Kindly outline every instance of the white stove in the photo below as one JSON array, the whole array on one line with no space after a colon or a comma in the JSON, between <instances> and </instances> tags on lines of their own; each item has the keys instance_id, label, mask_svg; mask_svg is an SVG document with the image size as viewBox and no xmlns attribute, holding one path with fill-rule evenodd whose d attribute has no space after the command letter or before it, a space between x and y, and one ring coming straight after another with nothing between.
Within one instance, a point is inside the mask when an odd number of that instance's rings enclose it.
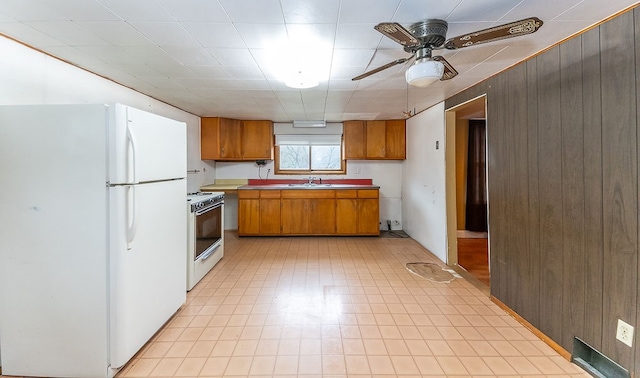
<instances>
[{"instance_id":1,"label":"white stove","mask_svg":"<svg viewBox=\"0 0 640 378\"><path fill-rule=\"evenodd\" d=\"M222 258L224 253L224 192L197 192L187 194L187 207L188 219L187 238L188 242L187 249L187 291L191 290Z\"/></svg>"}]
</instances>

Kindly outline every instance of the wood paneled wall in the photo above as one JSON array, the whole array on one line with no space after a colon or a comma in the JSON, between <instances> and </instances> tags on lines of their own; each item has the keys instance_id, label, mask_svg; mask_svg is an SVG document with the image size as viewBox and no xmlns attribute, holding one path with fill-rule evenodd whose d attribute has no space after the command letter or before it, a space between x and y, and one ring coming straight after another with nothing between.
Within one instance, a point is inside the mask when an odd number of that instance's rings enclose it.
<instances>
[{"instance_id":1,"label":"wood paneled wall","mask_svg":"<svg viewBox=\"0 0 640 378\"><path fill-rule=\"evenodd\" d=\"M639 322L640 269L638 255L640 125L638 121L640 102L640 9L636 8L602 24L447 100L446 109L482 94L487 93L487 127L490 249L491 259L491 293L564 348L571 352L573 339L577 336L637 375L640 371ZM636 327L634 347L630 348L615 339L618 318Z\"/></svg>"}]
</instances>

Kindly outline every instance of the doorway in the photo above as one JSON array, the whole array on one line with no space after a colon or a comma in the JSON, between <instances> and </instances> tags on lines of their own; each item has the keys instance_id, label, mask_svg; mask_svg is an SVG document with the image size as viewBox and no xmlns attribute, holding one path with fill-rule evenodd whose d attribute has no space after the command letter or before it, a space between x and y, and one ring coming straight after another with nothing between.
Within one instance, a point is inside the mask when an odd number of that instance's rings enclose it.
<instances>
[{"instance_id":1,"label":"doorway","mask_svg":"<svg viewBox=\"0 0 640 378\"><path fill-rule=\"evenodd\" d=\"M446 155L447 205L447 220L448 264L465 277L487 292L490 284L489 239L487 220L486 136L486 97L482 96L446 111L446 135L447 151Z\"/></svg>"}]
</instances>

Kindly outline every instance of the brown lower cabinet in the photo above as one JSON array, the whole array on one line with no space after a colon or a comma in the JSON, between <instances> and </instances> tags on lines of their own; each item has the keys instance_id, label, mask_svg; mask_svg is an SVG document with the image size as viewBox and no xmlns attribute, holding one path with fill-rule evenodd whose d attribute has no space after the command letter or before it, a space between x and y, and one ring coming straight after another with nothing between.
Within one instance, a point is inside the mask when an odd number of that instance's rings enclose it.
<instances>
[{"instance_id":1,"label":"brown lower cabinet","mask_svg":"<svg viewBox=\"0 0 640 378\"><path fill-rule=\"evenodd\" d=\"M273 190L239 189L238 194L239 201L238 210L238 236L300 235L379 235L379 189L353 189L337 190L329 189L315 190L311 189L299 190Z\"/></svg>"}]
</instances>

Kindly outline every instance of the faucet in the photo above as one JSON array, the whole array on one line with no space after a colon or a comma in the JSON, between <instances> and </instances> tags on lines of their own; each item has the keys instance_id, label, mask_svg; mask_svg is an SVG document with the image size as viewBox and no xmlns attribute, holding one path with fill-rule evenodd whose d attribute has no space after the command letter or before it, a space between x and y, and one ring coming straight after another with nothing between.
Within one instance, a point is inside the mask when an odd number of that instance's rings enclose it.
<instances>
[{"instance_id":1,"label":"faucet","mask_svg":"<svg viewBox=\"0 0 640 378\"><path fill-rule=\"evenodd\" d=\"M311 176L310 175L308 179L308 183L309 185L313 184L313 182L315 179L315 177Z\"/></svg>"}]
</instances>

